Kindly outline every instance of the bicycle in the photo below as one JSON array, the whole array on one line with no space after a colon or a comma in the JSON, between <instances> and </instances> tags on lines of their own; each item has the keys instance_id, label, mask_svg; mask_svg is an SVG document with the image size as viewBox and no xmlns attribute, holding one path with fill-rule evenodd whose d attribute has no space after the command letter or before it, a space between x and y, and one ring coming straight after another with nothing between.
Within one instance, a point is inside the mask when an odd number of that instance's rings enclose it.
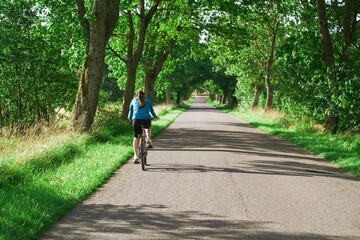
<instances>
[{"instance_id":1,"label":"bicycle","mask_svg":"<svg viewBox=\"0 0 360 240\"><path fill-rule=\"evenodd\" d=\"M142 170L145 171L145 167L147 164L147 157L148 149L146 141L147 137L147 134L145 129L143 125L141 125L142 131L142 133L138 136L140 137L139 152L140 161L141 161Z\"/></svg>"}]
</instances>

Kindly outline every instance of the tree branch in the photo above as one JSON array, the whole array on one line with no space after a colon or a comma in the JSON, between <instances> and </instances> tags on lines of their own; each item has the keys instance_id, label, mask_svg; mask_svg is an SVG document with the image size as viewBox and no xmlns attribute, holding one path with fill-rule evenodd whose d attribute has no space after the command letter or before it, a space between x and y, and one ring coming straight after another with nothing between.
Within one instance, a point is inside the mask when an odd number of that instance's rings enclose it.
<instances>
[{"instance_id":1,"label":"tree branch","mask_svg":"<svg viewBox=\"0 0 360 240\"><path fill-rule=\"evenodd\" d=\"M124 58L112 48L110 44L107 44L107 49L109 50L117 57L126 64L127 64L127 62L125 58Z\"/></svg>"},{"instance_id":2,"label":"tree branch","mask_svg":"<svg viewBox=\"0 0 360 240\"><path fill-rule=\"evenodd\" d=\"M81 25L82 25L84 35L89 41L90 37L90 26L89 22L86 18L85 16L86 14L86 9L84 4L84 0L76 0L77 11Z\"/></svg>"},{"instance_id":3,"label":"tree branch","mask_svg":"<svg viewBox=\"0 0 360 240\"><path fill-rule=\"evenodd\" d=\"M130 10L127 11L127 15L129 26L129 30L128 45L127 50L128 48L127 58L129 59L133 59L133 46L135 35L134 25L132 15Z\"/></svg>"},{"instance_id":4,"label":"tree branch","mask_svg":"<svg viewBox=\"0 0 360 240\"><path fill-rule=\"evenodd\" d=\"M126 34L112 34L113 37L120 38L126 38L129 36Z\"/></svg>"},{"instance_id":5,"label":"tree branch","mask_svg":"<svg viewBox=\"0 0 360 240\"><path fill-rule=\"evenodd\" d=\"M146 22L149 22L157 10L159 5L161 1L162 0L156 0L154 4L150 9L148 13L146 14L145 19L146 17ZM142 1L144 0L140 0Z\"/></svg>"},{"instance_id":6,"label":"tree branch","mask_svg":"<svg viewBox=\"0 0 360 240\"><path fill-rule=\"evenodd\" d=\"M258 39L256 37L254 38L255 42L256 48L262 57L266 58L266 56L263 52L261 48L258 43Z\"/></svg>"}]
</instances>

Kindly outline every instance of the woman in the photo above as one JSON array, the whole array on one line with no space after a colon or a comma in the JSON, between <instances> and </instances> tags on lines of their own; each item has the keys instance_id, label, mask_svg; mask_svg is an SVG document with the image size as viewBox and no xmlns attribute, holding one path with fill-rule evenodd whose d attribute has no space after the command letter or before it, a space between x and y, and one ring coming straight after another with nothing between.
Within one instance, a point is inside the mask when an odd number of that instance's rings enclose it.
<instances>
[{"instance_id":1,"label":"woman","mask_svg":"<svg viewBox=\"0 0 360 240\"><path fill-rule=\"evenodd\" d=\"M131 101L130 106L128 118L132 122L132 126L134 133L133 147L134 153L134 163L137 164L140 162L138 151L140 139L139 136L142 132L141 126L143 125L147 132L148 139L147 140L148 147L152 148L151 135L151 118L159 119L154 110L151 101L147 98L142 90L136 92L136 97Z\"/></svg>"}]
</instances>

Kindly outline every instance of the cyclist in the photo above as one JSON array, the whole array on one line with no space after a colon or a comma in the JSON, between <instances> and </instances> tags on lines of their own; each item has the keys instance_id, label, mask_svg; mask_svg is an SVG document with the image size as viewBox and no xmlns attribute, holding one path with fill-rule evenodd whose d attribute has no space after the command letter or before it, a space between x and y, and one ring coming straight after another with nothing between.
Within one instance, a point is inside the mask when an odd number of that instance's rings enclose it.
<instances>
[{"instance_id":1,"label":"cyclist","mask_svg":"<svg viewBox=\"0 0 360 240\"><path fill-rule=\"evenodd\" d=\"M138 151L140 139L139 136L142 132L141 126L143 125L147 132L147 144L149 148L152 148L151 133L151 118L159 119L154 110L152 103L149 98L147 98L142 90L138 90L136 93L136 97L130 103L128 119L132 122L132 126L134 134L133 146L134 154L134 163L137 164L140 162Z\"/></svg>"}]
</instances>

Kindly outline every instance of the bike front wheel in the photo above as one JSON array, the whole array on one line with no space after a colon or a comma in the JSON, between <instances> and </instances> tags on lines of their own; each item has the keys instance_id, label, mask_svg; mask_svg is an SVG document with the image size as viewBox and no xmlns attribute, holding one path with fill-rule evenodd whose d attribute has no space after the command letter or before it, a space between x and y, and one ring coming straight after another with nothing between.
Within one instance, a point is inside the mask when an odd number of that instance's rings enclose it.
<instances>
[{"instance_id":1,"label":"bike front wheel","mask_svg":"<svg viewBox=\"0 0 360 240\"><path fill-rule=\"evenodd\" d=\"M145 143L146 144L144 140L142 139L141 143L140 144L140 158L141 162L142 170L145 171L146 159L146 147Z\"/></svg>"}]
</instances>

